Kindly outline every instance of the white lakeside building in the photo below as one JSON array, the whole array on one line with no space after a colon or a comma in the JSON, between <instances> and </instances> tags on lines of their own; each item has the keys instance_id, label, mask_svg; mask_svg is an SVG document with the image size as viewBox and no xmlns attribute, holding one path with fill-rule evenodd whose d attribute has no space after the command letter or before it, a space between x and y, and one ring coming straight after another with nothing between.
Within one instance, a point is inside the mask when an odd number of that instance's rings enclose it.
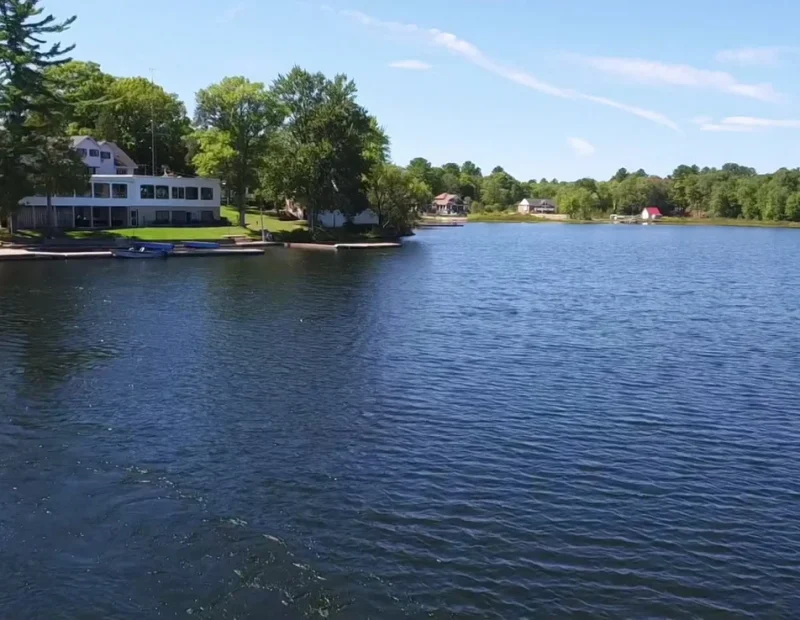
<instances>
[{"instance_id":1,"label":"white lakeside building","mask_svg":"<svg viewBox=\"0 0 800 620\"><path fill-rule=\"evenodd\" d=\"M73 145L92 174L85 192L68 196L53 196L50 201L55 211L56 226L64 229L121 228L161 225L180 226L184 225L213 224L220 219L221 188L219 179L195 177L155 176L141 176L136 174L137 164L113 142L97 141L87 136L79 136L72 139ZM47 201L45 196L26 197L17 215L17 227L22 228L44 228L51 224L51 215L47 213Z\"/></svg>"}]
</instances>

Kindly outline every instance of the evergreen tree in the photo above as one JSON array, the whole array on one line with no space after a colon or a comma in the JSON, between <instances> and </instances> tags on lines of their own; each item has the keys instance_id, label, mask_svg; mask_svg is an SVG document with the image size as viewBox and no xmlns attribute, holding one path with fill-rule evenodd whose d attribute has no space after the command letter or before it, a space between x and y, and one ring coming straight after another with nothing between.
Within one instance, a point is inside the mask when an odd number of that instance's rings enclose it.
<instances>
[{"instance_id":1,"label":"evergreen tree","mask_svg":"<svg viewBox=\"0 0 800 620\"><path fill-rule=\"evenodd\" d=\"M0 0L0 188L0 214L13 214L21 199L32 193L36 182L36 160L41 149L46 147L47 138L54 125L54 118L60 115L67 104L58 96L44 73L47 68L69 62L68 54L74 46L63 48L60 43L46 43L52 36L65 31L75 18L59 22L51 15L43 16L38 0Z\"/></svg>"}]
</instances>

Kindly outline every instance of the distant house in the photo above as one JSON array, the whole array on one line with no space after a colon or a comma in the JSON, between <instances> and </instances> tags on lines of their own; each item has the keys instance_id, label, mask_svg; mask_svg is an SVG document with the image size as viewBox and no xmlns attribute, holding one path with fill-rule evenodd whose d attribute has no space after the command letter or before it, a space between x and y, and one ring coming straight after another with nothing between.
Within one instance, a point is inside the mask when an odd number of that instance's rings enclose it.
<instances>
[{"instance_id":1,"label":"distant house","mask_svg":"<svg viewBox=\"0 0 800 620\"><path fill-rule=\"evenodd\" d=\"M663 215L658 207L645 207L641 214L641 220L655 220L662 219Z\"/></svg>"},{"instance_id":2,"label":"distant house","mask_svg":"<svg viewBox=\"0 0 800 620\"><path fill-rule=\"evenodd\" d=\"M542 213L555 213L557 209L555 202L550 199L524 199L517 205L519 214Z\"/></svg>"},{"instance_id":3,"label":"distant house","mask_svg":"<svg viewBox=\"0 0 800 620\"><path fill-rule=\"evenodd\" d=\"M464 202L460 196L454 194L442 193L435 197L431 206L431 212L432 212L438 215L444 215L465 214L465 207Z\"/></svg>"}]
</instances>

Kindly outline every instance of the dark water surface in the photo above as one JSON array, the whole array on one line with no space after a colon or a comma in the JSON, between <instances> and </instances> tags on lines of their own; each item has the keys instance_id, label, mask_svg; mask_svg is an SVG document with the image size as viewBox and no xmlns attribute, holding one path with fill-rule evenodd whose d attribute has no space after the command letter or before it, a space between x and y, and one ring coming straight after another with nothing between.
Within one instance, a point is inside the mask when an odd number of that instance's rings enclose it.
<instances>
[{"instance_id":1,"label":"dark water surface","mask_svg":"<svg viewBox=\"0 0 800 620\"><path fill-rule=\"evenodd\" d=\"M423 231L400 252L336 254L275 250L260 258L0 264L0 618L291 618L800 617L800 230L539 225L470 225L464 228Z\"/></svg>"}]
</instances>

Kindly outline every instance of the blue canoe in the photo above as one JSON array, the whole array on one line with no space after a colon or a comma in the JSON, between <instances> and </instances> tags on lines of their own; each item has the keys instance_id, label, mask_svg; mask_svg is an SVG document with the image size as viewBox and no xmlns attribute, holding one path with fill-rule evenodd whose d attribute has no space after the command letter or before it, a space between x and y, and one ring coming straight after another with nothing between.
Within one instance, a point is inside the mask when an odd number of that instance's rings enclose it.
<instances>
[{"instance_id":1,"label":"blue canoe","mask_svg":"<svg viewBox=\"0 0 800 620\"><path fill-rule=\"evenodd\" d=\"M197 249L218 249L220 246L220 244L215 242L188 241L183 243L184 248Z\"/></svg>"}]
</instances>

